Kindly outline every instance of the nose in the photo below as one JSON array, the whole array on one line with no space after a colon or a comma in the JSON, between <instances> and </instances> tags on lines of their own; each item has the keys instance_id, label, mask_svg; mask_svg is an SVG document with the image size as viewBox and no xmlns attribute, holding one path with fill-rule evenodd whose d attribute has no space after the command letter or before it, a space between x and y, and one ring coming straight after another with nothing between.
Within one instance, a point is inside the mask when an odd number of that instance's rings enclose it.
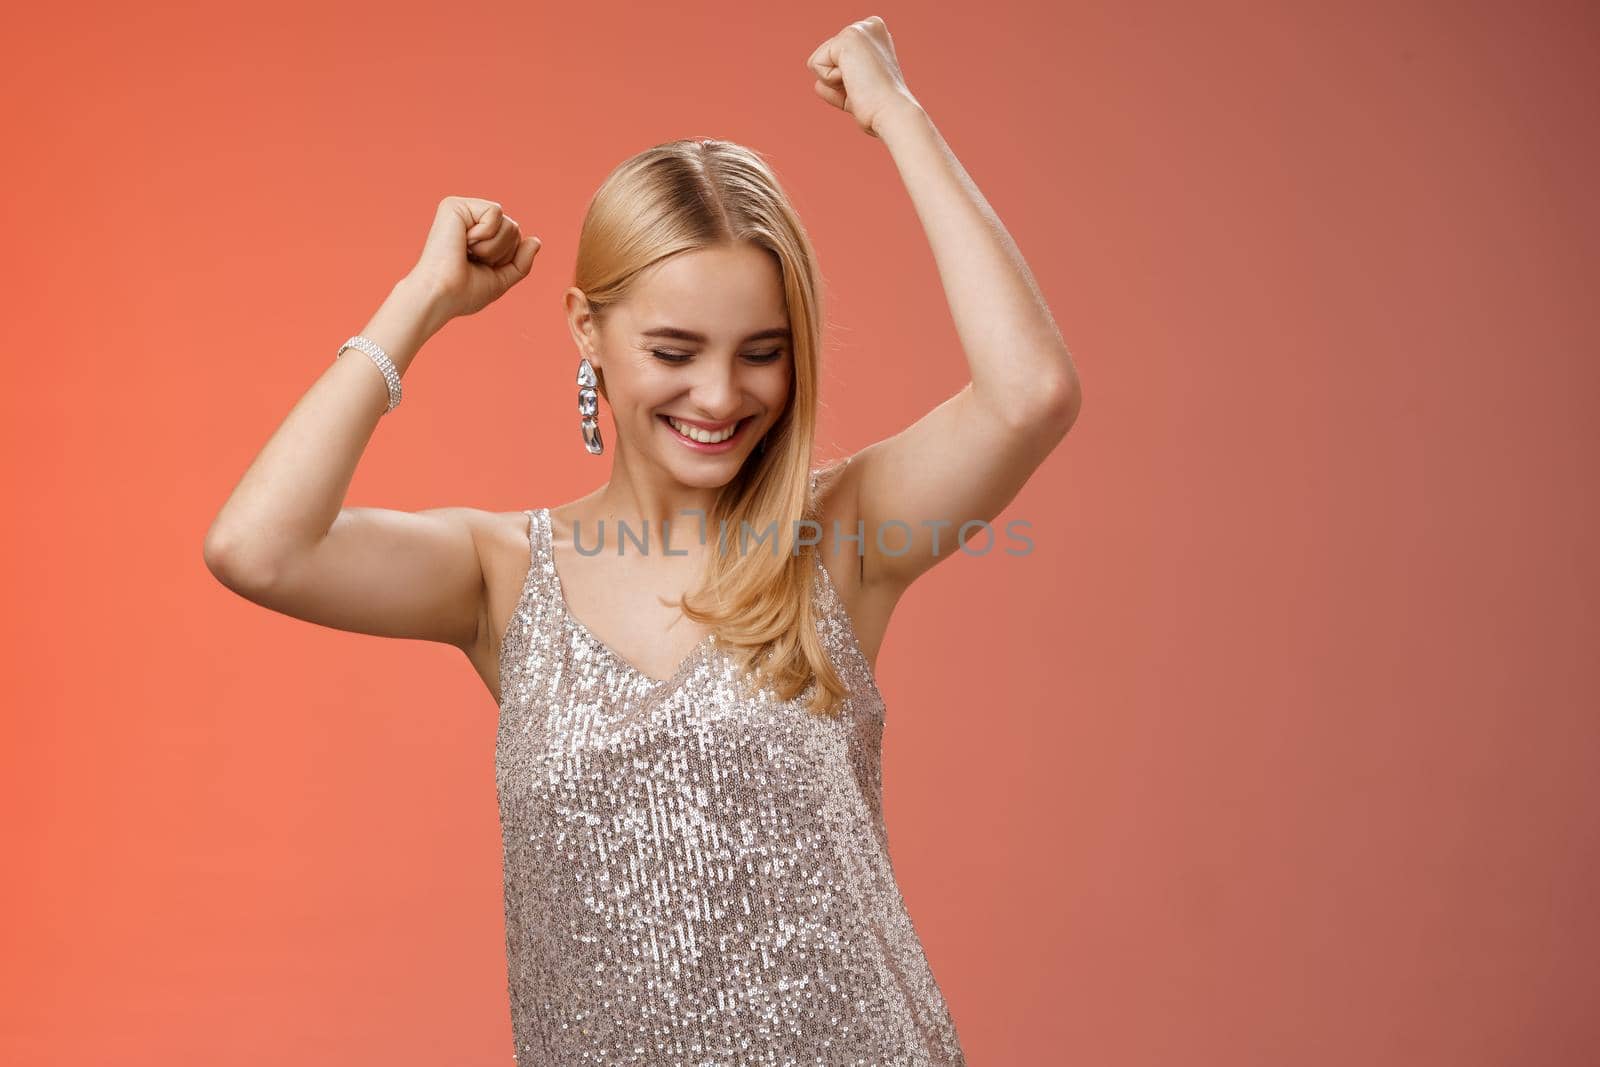
<instances>
[{"instance_id":1,"label":"nose","mask_svg":"<svg viewBox=\"0 0 1600 1067\"><path fill-rule=\"evenodd\" d=\"M701 362L691 394L696 409L704 421L713 422L725 421L736 416L740 410L742 390L736 360L731 359L724 361L707 360Z\"/></svg>"}]
</instances>

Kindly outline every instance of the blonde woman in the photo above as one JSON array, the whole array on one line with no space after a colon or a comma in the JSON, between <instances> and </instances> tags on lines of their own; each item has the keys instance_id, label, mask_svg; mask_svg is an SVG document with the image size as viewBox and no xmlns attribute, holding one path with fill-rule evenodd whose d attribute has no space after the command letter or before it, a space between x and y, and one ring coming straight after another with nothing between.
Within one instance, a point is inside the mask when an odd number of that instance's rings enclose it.
<instances>
[{"instance_id":1,"label":"blonde woman","mask_svg":"<svg viewBox=\"0 0 1600 1067\"><path fill-rule=\"evenodd\" d=\"M1071 427L1081 402L1076 370L1016 248L906 85L881 18L847 26L808 57L816 92L888 148L925 226L970 369L970 383L904 430L824 469L812 469L823 311L816 254L776 178L758 154L726 141L688 140L659 145L620 164L596 192L583 225L564 309L579 361L549 372L549 387L575 391L574 451L610 474L592 493L567 503L499 513L462 507L410 512L342 506L354 467L423 343L452 318L481 310L530 272L539 243L494 201L451 196L441 203L418 264L283 421L217 516L204 544L207 565L226 586L269 609L350 631L451 643L464 652L500 706L496 766L504 855L506 940L515 1057L521 1064L965 1063L956 1029L895 882L882 821L880 759L884 706L873 669L896 600L966 534L997 516ZM610 408L612 433L600 432L598 400Z\"/></svg>"}]
</instances>

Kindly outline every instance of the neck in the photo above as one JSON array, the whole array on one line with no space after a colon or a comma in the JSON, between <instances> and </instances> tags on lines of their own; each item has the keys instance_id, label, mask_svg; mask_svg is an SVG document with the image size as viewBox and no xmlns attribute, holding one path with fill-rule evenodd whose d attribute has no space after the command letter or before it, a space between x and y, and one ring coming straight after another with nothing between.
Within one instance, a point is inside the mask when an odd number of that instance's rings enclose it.
<instances>
[{"instance_id":1,"label":"neck","mask_svg":"<svg viewBox=\"0 0 1600 1067\"><path fill-rule=\"evenodd\" d=\"M582 502L586 543L601 538L599 523L604 521L604 542L611 547L621 541L620 526L624 523L639 540L644 540L647 529L651 554L659 552L665 537L674 554L685 551L695 555L703 545L714 544L716 533L710 525L712 509L720 491L720 486L702 487L690 486L664 475L649 478L633 476L623 457L619 455L614 465L611 478ZM631 540L627 548L636 549Z\"/></svg>"}]
</instances>

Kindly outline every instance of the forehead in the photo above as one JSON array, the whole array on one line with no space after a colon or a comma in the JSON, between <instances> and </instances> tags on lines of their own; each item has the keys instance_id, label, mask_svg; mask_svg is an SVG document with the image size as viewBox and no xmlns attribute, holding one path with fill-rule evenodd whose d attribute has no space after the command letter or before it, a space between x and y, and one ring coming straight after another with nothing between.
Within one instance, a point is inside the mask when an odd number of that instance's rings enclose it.
<instances>
[{"instance_id":1,"label":"forehead","mask_svg":"<svg viewBox=\"0 0 1600 1067\"><path fill-rule=\"evenodd\" d=\"M689 251L675 255L642 272L625 303L636 328L666 325L697 331L714 338L723 336L734 339L764 328L788 325L781 268L773 254L748 242Z\"/></svg>"}]
</instances>

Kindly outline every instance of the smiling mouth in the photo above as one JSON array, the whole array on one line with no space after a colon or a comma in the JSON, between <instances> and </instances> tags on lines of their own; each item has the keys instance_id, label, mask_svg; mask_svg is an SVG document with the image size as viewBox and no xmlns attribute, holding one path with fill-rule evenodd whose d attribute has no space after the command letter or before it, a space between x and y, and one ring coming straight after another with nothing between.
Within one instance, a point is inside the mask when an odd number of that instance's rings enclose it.
<instances>
[{"instance_id":1,"label":"smiling mouth","mask_svg":"<svg viewBox=\"0 0 1600 1067\"><path fill-rule=\"evenodd\" d=\"M657 416L675 432L689 440L702 444L717 444L725 442L738 434L753 417L747 417L726 425L719 430L711 431L664 414Z\"/></svg>"}]
</instances>

